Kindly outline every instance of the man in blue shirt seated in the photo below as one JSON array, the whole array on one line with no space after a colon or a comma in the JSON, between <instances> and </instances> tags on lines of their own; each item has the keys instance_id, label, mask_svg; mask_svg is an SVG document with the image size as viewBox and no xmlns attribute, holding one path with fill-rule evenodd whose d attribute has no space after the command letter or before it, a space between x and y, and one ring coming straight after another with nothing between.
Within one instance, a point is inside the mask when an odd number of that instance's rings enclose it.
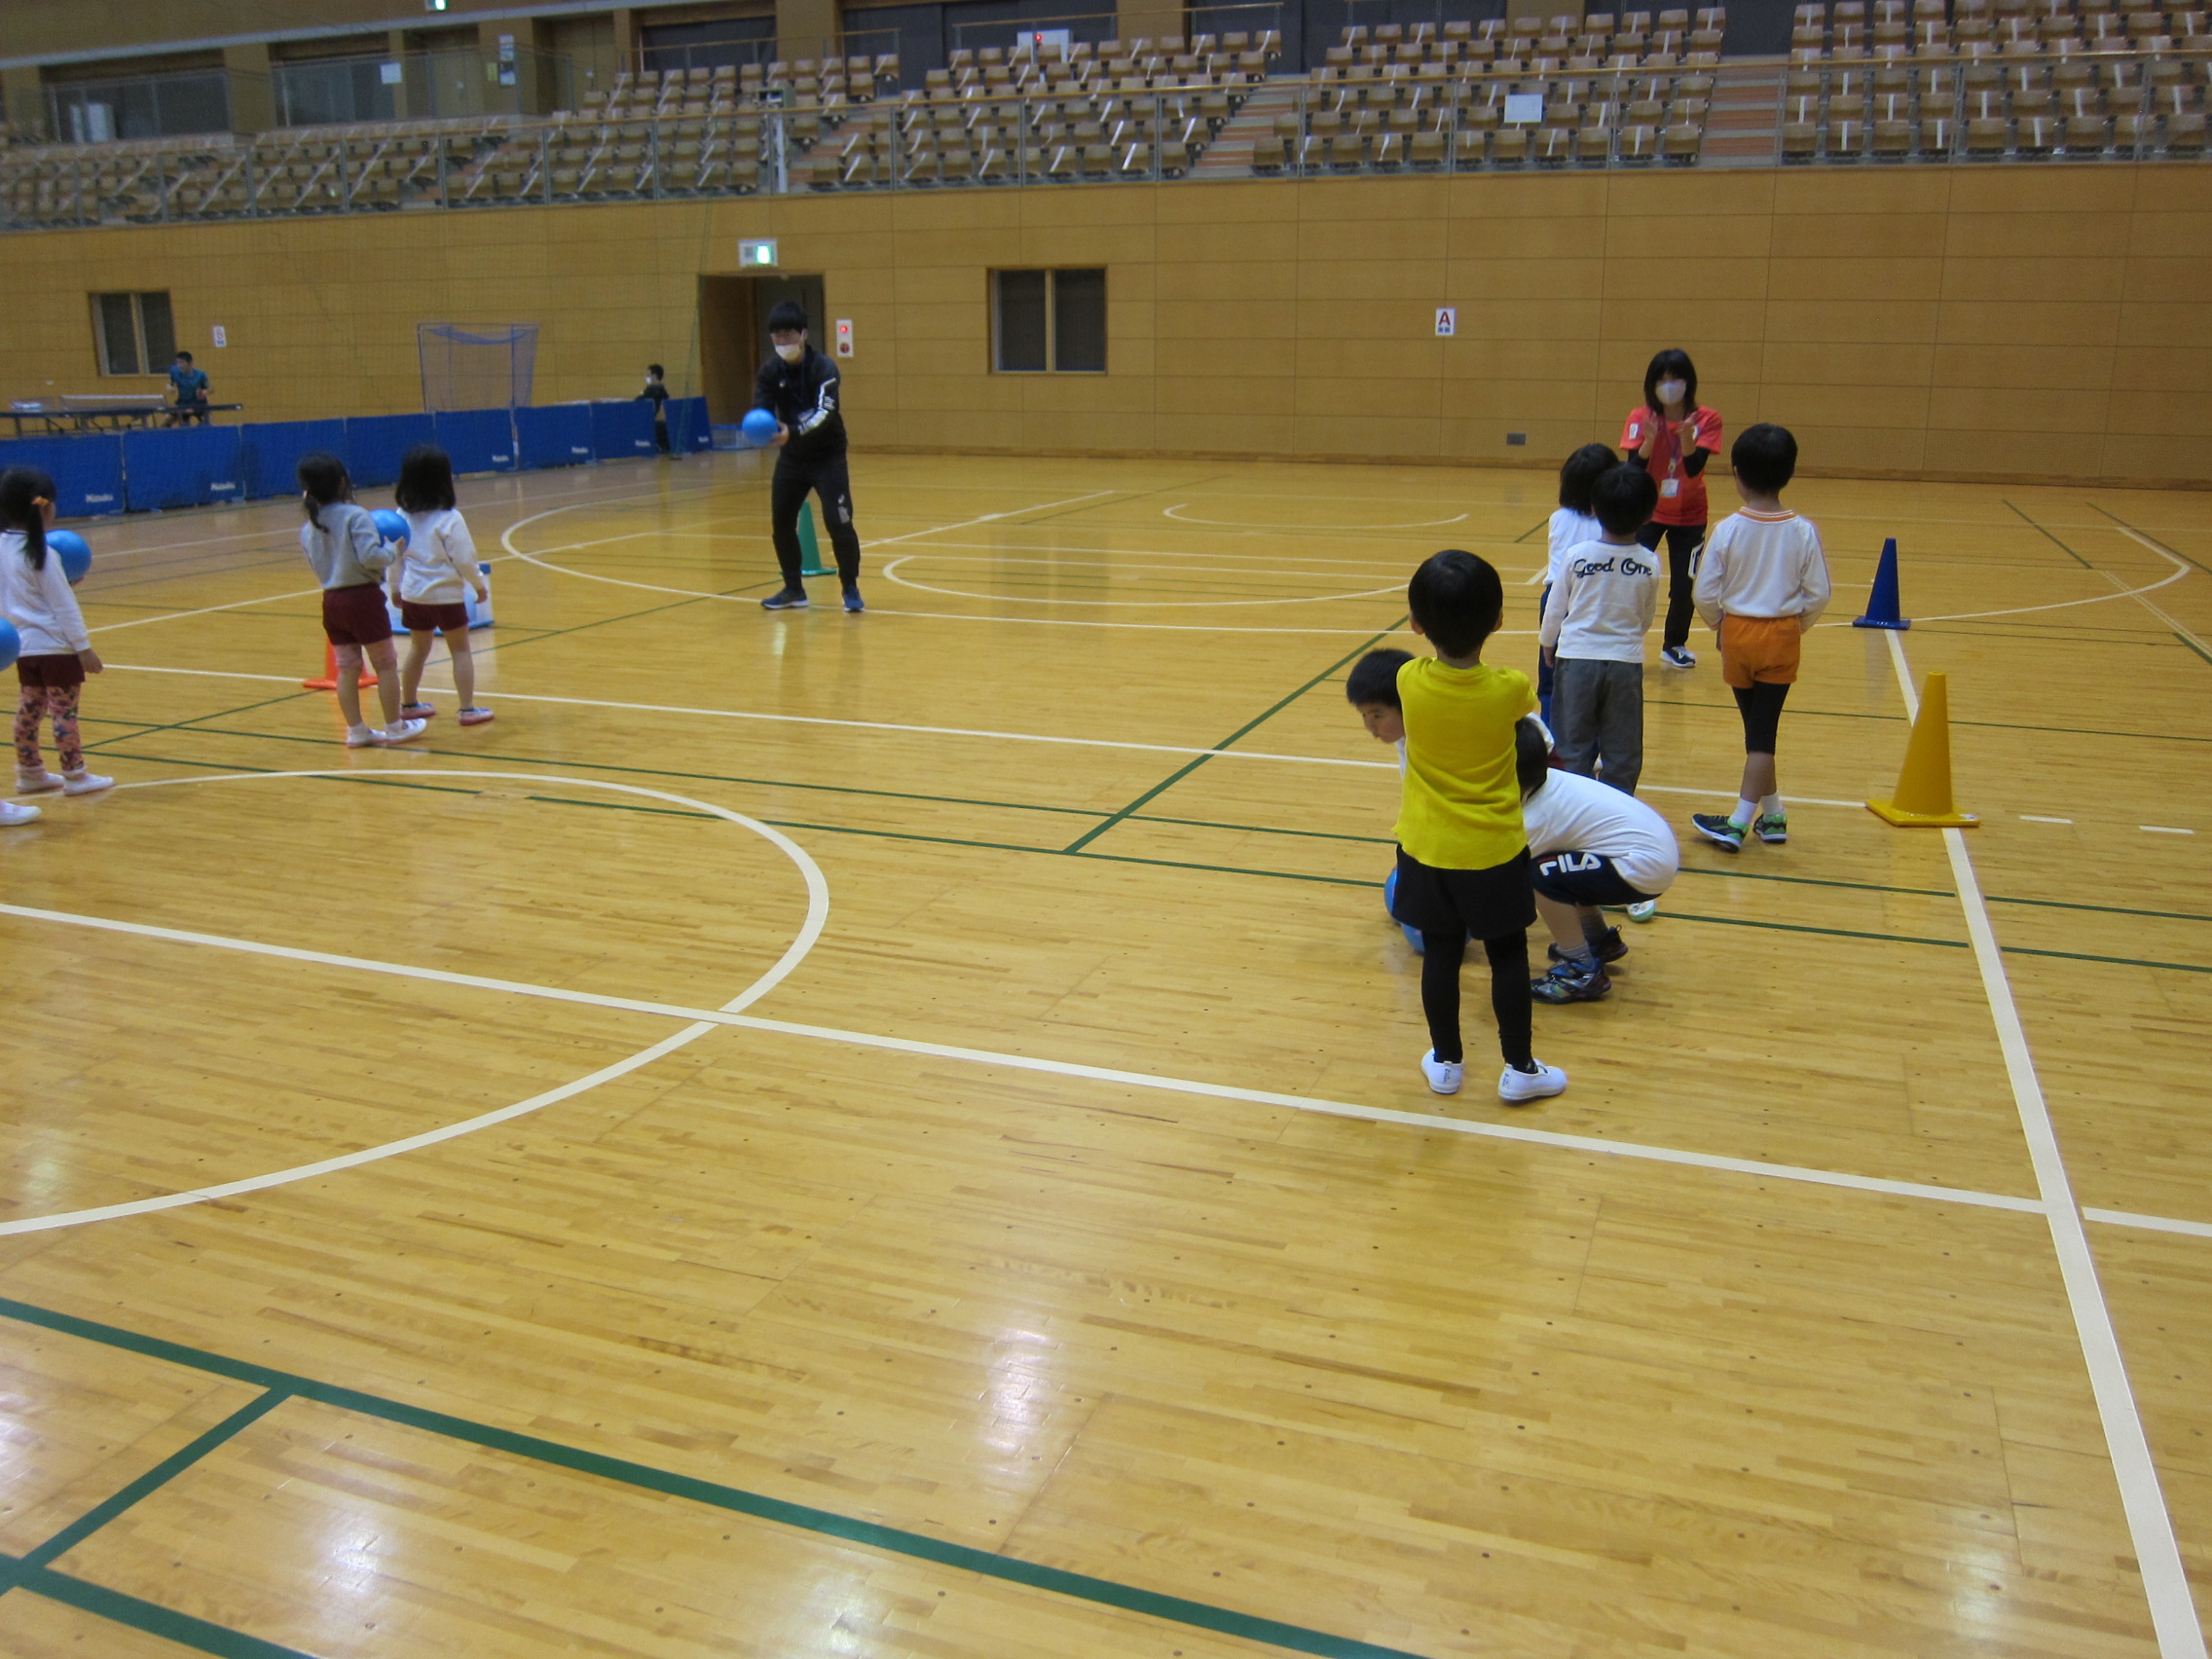
<instances>
[{"instance_id":1,"label":"man in blue shirt seated","mask_svg":"<svg viewBox=\"0 0 2212 1659\"><path fill-rule=\"evenodd\" d=\"M209 411L208 403L209 382L207 375L195 367L192 352L179 350L168 376L175 391L169 424L181 424L196 419L203 424L207 423Z\"/></svg>"}]
</instances>

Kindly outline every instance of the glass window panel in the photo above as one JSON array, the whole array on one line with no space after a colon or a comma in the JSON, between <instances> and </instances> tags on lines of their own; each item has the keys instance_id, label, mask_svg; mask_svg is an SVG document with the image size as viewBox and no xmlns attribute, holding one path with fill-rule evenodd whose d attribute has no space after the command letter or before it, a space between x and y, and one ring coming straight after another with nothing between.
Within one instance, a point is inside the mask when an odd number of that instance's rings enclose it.
<instances>
[{"instance_id":1,"label":"glass window panel","mask_svg":"<svg viewBox=\"0 0 2212 1659\"><path fill-rule=\"evenodd\" d=\"M1047 271L1004 271L994 274L995 295L996 368L1002 372L1042 372L1048 369Z\"/></svg>"},{"instance_id":2,"label":"glass window panel","mask_svg":"<svg viewBox=\"0 0 2212 1659\"><path fill-rule=\"evenodd\" d=\"M1070 269L1053 272L1053 367L1060 372L1104 372L1106 368L1106 272L1102 269Z\"/></svg>"}]
</instances>

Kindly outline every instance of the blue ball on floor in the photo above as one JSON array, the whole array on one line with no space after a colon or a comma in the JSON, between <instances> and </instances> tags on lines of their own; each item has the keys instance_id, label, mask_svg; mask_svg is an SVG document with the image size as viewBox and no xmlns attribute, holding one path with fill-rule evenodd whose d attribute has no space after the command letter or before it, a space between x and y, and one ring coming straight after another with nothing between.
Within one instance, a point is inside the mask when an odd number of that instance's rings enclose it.
<instances>
[{"instance_id":1,"label":"blue ball on floor","mask_svg":"<svg viewBox=\"0 0 2212 1659\"><path fill-rule=\"evenodd\" d=\"M392 509L378 509L371 514L379 534L387 541L395 544L407 538L410 533L409 524L404 514Z\"/></svg>"},{"instance_id":2,"label":"blue ball on floor","mask_svg":"<svg viewBox=\"0 0 2212 1659\"><path fill-rule=\"evenodd\" d=\"M89 571L92 564L92 551L81 534L65 530L56 530L47 533L46 546L58 556L66 579L72 585L79 583Z\"/></svg>"},{"instance_id":3,"label":"blue ball on floor","mask_svg":"<svg viewBox=\"0 0 2212 1659\"><path fill-rule=\"evenodd\" d=\"M1383 887L1386 913L1395 921L1394 904L1399 871L1394 867L1386 877ZM1424 946L1419 930L1400 922L1400 926L1412 950L1417 954L1424 954Z\"/></svg>"},{"instance_id":4,"label":"blue ball on floor","mask_svg":"<svg viewBox=\"0 0 2212 1659\"><path fill-rule=\"evenodd\" d=\"M0 671L13 666L18 656L20 648L19 635L12 623L0 616Z\"/></svg>"},{"instance_id":5,"label":"blue ball on floor","mask_svg":"<svg viewBox=\"0 0 2212 1659\"><path fill-rule=\"evenodd\" d=\"M748 441L756 447L762 447L774 442L781 424L775 416L767 410L756 409L749 412L740 423L740 429Z\"/></svg>"}]
</instances>

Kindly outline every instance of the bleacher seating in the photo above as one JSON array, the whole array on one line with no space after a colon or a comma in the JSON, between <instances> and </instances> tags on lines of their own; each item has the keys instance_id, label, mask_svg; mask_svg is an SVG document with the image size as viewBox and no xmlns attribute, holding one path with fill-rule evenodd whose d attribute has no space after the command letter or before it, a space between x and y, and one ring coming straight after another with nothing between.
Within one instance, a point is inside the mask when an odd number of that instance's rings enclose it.
<instances>
[{"instance_id":1,"label":"bleacher seating","mask_svg":"<svg viewBox=\"0 0 2212 1659\"><path fill-rule=\"evenodd\" d=\"M1283 74L1275 33L1078 42L1063 55L1027 46L957 50L916 89L902 91L898 58L866 55L625 75L552 117L476 117L68 146L0 142L0 229L725 195L1232 176L1493 169L2194 158L2204 154L2212 26L2193 0L1824 0L1797 6L1788 59L1722 59L1727 14L1718 7L1555 17L1513 33L1499 20L1347 27L1310 75Z\"/></svg>"}]
</instances>

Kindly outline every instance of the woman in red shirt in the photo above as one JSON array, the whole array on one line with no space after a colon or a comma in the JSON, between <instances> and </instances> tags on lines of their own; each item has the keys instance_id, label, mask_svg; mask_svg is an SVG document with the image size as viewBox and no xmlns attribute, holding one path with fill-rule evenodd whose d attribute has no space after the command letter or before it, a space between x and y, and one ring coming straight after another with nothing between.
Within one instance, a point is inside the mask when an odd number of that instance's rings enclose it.
<instances>
[{"instance_id":1,"label":"woman in red shirt","mask_svg":"<svg viewBox=\"0 0 2212 1659\"><path fill-rule=\"evenodd\" d=\"M1692 615L1693 558L1705 537L1708 519L1707 493L1702 474L1710 458L1719 452L1723 424L1717 412L1697 404L1697 374L1689 356L1679 350L1665 350L1652 358L1643 383L1644 400L1627 416L1620 443L1625 462L1644 467L1658 484L1659 498L1652 521L1639 534L1639 542L1649 551L1666 539L1669 585L1661 659L1667 666L1687 669L1697 660L1686 646Z\"/></svg>"}]
</instances>

